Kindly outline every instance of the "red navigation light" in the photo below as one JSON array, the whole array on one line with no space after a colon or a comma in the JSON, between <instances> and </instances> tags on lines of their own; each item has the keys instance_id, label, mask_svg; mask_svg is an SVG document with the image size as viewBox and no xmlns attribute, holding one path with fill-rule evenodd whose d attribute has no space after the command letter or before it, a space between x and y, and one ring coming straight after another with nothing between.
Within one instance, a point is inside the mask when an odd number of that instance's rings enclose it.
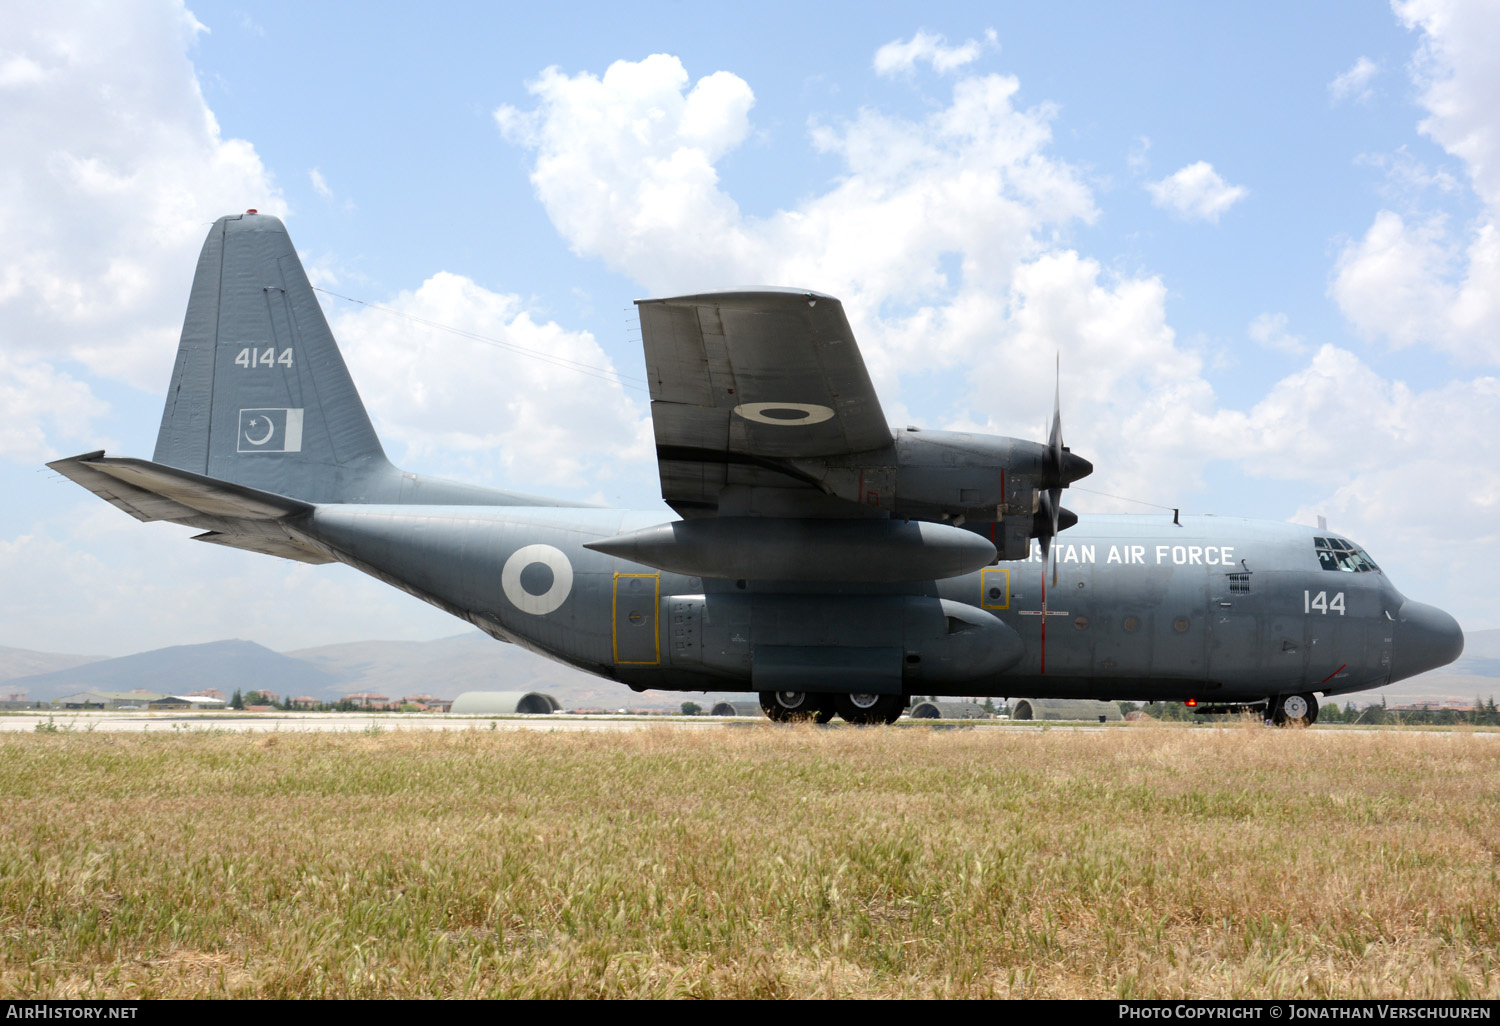
<instances>
[{"instance_id":1,"label":"red navigation light","mask_svg":"<svg viewBox=\"0 0 1500 1026\"><path fill-rule=\"evenodd\" d=\"M251 209L247 209L246 212L248 214L257 214L258 210L253 208Z\"/></svg>"},{"instance_id":2,"label":"red navigation light","mask_svg":"<svg viewBox=\"0 0 1500 1026\"><path fill-rule=\"evenodd\" d=\"M1196 707L1198 703L1196 698L1190 698L1185 701L1185 705L1189 707Z\"/></svg>"}]
</instances>

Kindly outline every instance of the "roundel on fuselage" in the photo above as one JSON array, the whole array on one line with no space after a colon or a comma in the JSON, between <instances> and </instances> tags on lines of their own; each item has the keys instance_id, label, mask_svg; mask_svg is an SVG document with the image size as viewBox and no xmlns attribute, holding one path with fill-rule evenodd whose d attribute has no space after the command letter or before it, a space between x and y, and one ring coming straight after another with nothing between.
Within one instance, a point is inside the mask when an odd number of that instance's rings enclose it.
<instances>
[{"instance_id":1,"label":"roundel on fuselage","mask_svg":"<svg viewBox=\"0 0 1500 1026\"><path fill-rule=\"evenodd\" d=\"M818 404L787 402L759 402L742 404L734 408L733 412L746 420L779 426L803 426L820 423L832 418L835 414L831 408Z\"/></svg>"},{"instance_id":2,"label":"roundel on fuselage","mask_svg":"<svg viewBox=\"0 0 1500 1026\"><path fill-rule=\"evenodd\" d=\"M570 594L573 581L573 569L566 555L556 547L544 544L531 544L516 550L507 560L502 570L501 583L505 596L520 611L535 615L545 615L558 609ZM528 570L535 566L545 567L550 573L550 583L545 583L546 573L528 574ZM537 593L527 589L527 584L543 589ZM537 576L543 579L539 582L531 579Z\"/></svg>"}]
</instances>

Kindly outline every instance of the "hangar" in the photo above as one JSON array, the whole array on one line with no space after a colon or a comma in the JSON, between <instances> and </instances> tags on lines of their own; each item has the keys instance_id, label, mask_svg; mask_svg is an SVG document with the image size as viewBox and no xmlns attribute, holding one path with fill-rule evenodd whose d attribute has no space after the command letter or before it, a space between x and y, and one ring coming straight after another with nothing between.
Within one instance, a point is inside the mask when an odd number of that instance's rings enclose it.
<instances>
[{"instance_id":1,"label":"hangar","mask_svg":"<svg viewBox=\"0 0 1500 1026\"><path fill-rule=\"evenodd\" d=\"M1012 720L1060 720L1110 722L1123 720L1118 704L1114 702L1078 699L1048 699L1025 698L1012 700Z\"/></svg>"},{"instance_id":2,"label":"hangar","mask_svg":"<svg viewBox=\"0 0 1500 1026\"><path fill-rule=\"evenodd\" d=\"M462 693L454 699L450 711L454 715L513 715L548 714L561 711L561 704L552 696L544 693L516 691L500 692L471 691Z\"/></svg>"},{"instance_id":3,"label":"hangar","mask_svg":"<svg viewBox=\"0 0 1500 1026\"><path fill-rule=\"evenodd\" d=\"M86 691L60 697L52 700L53 706L66 709L155 710L178 709L222 709L227 705L223 700L200 695L178 696L162 693L137 691L123 692L97 691Z\"/></svg>"},{"instance_id":4,"label":"hangar","mask_svg":"<svg viewBox=\"0 0 1500 1026\"><path fill-rule=\"evenodd\" d=\"M710 714L714 716L723 716L762 717L764 713L758 701L736 701L720 700L711 707Z\"/></svg>"}]
</instances>

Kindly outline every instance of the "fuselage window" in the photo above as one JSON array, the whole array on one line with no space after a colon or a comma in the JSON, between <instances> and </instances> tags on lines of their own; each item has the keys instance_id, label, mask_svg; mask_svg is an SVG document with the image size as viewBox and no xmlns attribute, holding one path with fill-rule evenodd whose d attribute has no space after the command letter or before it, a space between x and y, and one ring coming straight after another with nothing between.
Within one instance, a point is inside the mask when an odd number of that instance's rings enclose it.
<instances>
[{"instance_id":1,"label":"fuselage window","mask_svg":"<svg viewBox=\"0 0 1500 1026\"><path fill-rule=\"evenodd\" d=\"M1348 541L1333 537L1315 537L1314 541L1320 565L1325 570L1351 573L1362 572L1380 572L1379 567L1361 550Z\"/></svg>"}]
</instances>

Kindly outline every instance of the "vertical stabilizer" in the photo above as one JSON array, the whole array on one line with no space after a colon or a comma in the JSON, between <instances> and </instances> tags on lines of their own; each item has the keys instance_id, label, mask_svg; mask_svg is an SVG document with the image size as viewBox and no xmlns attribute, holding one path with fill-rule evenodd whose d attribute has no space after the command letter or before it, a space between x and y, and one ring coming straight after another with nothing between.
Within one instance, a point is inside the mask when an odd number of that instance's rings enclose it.
<instances>
[{"instance_id":1,"label":"vertical stabilizer","mask_svg":"<svg viewBox=\"0 0 1500 1026\"><path fill-rule=\"evenodd\" d=\"M210 477L315 502L360 500L392 471L283 223L278 218L249 212L219 219L209 233L198 262L154 457L156 462Z\"/></svg>"}]
</instances>

